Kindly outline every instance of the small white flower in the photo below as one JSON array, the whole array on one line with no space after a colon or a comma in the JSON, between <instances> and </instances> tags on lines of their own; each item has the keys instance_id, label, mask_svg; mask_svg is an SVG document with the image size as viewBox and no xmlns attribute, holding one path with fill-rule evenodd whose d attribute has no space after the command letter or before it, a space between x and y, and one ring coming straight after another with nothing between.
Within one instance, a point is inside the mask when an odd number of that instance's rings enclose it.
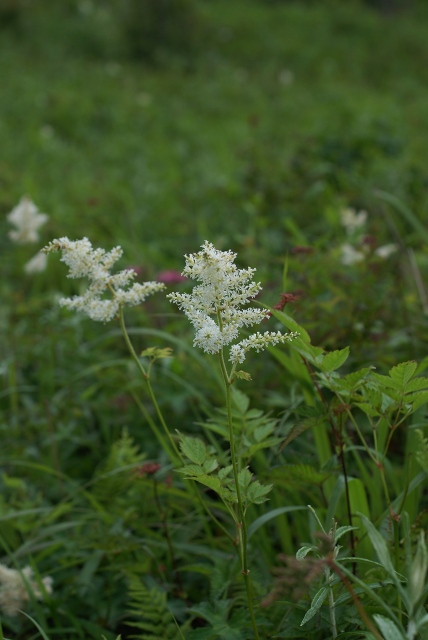
<instances>
[{"instance_id":1,"label":"small white flower","mask_svg":"<svg viewBox=\"0 0 428 640\"><path fill-rule=\"evenodd\" d=\"M361 251L356 250L352 245L348 243L344 243L341 247L341 261L343 265L350 266L359 263L365 259L365 254Z\"/></svg>"},{"instance_id":2,"label":"small white flower","mask_svg":"<svg viewBox=\"0 0 428 640\"><path fill-rule=\"evenodd\" d=\"M39 238L38 229L48 220L49 216L43 213L39 213L37 206L28 198L24 196L19 203L7 216L8 221L16 228L9 232L9 237L15 242L22 244L37 242Z\"/></svg>"},{"instance_id":3,"label":"small white flower","mask_svg":"<svg viewBox=\"0 0 428 640\"><path fill-rule=\"evenodd\" d=\"M398 245L393 243L385 245L379 247L375 249L374 254L381 258L386 259L398 250Z\"/></svg>"},{"instance_id":4,"label":"small white flower","mask_svg":"<svg viewBox=\"0 0 428 640\"><path fill-rule=\"evenodd\" d=\"M43 598L43 593L39 586L33 577L33 570L27 566L20 572L17 570L9 568L4 565L0 564L0 609L5 615L16 616L30 599L29 588L35 597L39 600ZM53 580L50 576L42 579L43 588L48 594L52 594L52 586Z\"/></svg>"},{"instance_id":5,"label":"small white flower","mask_svg":"<svg viewBox=\"0 0 428 640\"><path fill-rule=\"evenodd\" d=\"M47 263L47 258L46 254L40 251L24 265L24 271L29 274L32 274L42 272L46 269Z\"/></svg>"},{"instance_id":6,"label":"small white flower","mask_svg":"<svg viewBox=\"0 0 428 640\"><path fill-rule=\"evenodd\" d=\"M261 284L252 281L255 268L238 269L234 263L237 254L230 251L218 251L210 242L205 241L199 253L187 255L183 276L192 278L202 283L194 287L192 294L184 293L171 293L167 297L183 311L196 329L194 344L210 354L220 353L221 349L237 339L240 328L257 324L270 315L266 310L253 308L241 308L257 295L261 289ZM230 359L234 364L244 361L246 352L252 347L259 351L270 345L288 340L295 336L294 334L268 333L257 333L231 347Z\"/></svg>"},{"instance_id":7,"label":"small white flower","mask_svg":"<svg viewBox=\"0 0 428 640\"><path fill-rule=\"evenodd\" d=\"M52 241L49 245L42 250L45 254L54 251L62 251L61 259L70 269L68 277L73 278L87 277L89 281L89 287L83 295L60 299L59 304L69 309L83 312L95 321L108 322L116 316L122 306L135 306L141 303L150 295L165 288L165 284L157 282L135 283L131 284L137 273L132 269L127 269L112 275L110 270L123 254L122 249L118 246L107 252L101 248L93 249L90 241L86 238L71 242L66 236ZM105 293L110 294L111 298L105 298Z\"/></svg>"},{"instance_id":8,"label":"small white flower","mask_svg":"<svg viewBox=\"0 0 428 640\"><path fill-rule=\"evenodd\" d=\"M357 213L353 208L347 208L341 212L341 222L345 229L348 234L351 235L357 230L363 227L366 223L368 215L366 211L362 210Z\"/></svg>"}]
</instances>

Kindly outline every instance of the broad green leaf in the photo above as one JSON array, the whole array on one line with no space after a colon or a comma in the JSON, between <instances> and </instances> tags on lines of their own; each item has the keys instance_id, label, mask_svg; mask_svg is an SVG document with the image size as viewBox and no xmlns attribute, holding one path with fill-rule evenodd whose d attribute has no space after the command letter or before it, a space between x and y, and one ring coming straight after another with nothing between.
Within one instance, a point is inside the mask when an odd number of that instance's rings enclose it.
<instances>
[{"instance_id":1,"label":"broad green leaf","mask_svg":"<svg viewBox=\"0 0 428 640\"><path fill-rule=\"evenodd\" d=\"M233 469L233 465L230 465L226 467L219 470L218 472L218 476L220 480L222 480L228 476L232 470Z\"/></svg>"},{"instance_id":2,"label":"broad green leaf","mask_svg":"<svg viewBox=\"0 0 428 640\"><path fill-rule=\"evenodd\" d=\"M320 366L321 370L326 373L331 372L337 369L342 366L349 356L349 347L346 348L327 353L324 357Z\"/></svg>"},{"instance_id":3,"label":"broad green leaf","mask_svg":"<svg viewBox=\"0 0 428 640\"><path fill-rule=\"evenodd\" d=\"M374 614L374 618L386 640L406 640L406 635L402 633L402 632L393 621L379 614Z\"/></svg>"},{"instance_id":4,"label":"broad green leaf","mask_svg":"<svg viewBox=\"0 0 428 640\"><path fill-rule=\"evenodd\" d=\"M253 433L255 441L257 442L262 442L267 436L271 434L275 427L275 421L271 421L266 424L263 424L256 428Z\"/></svg>"},{"instance_id":5,"label":"broad green leaf","mask_svg":"<svg viewBox=\"0 0 428 640\"><path fill-rule=\"evenodd\" d=\"M314 597L312 601L310 609L306 613L300 624L301 627L310 620L318 611L321 607L328 594L329 589L323 586L319 590Z\"/></svg>"},{"instance_id":6,"label":"broad green leaf","mask_svg":"<svg viewBox=\"0 0 428 640\"><path fill-rule=\"evenodd\" d=\"M371 378L371 383L376 383L376 386L380 391L385 392L386 389L396 389L397 391L401 391L401 386L399 382L387 376L379 374L373 372Z\"/></svg>"},{"instance_id":7,"label":"broad green leaf","mask_svg":"<svg viewBox=\"0 0 428 640\"><path fill-rule=\"evenodd\" d=\"M246 468L241 470L238 474L238 482L240 487L244 488L248 487L252 479L252 475L254 475Z\"/></svg>"},{"instance_id":8,"label":"broad green leaf","mask_svg":"<svg viewBox=\"0 0 428 640\"><path fill-rule=\"evenodd\" d=\"M392 379L401 386L400 388L404 389L415 373L418 365L416 361L410 361L401 363L393 367L389 370L389 374Z\"/></svg>"},{"instance_id":9,"label":"broad green leaf","mask_svg":"<svg viewBox=\"0 0 428 640\"><path fill-rule=\"evenodd\" d=\"M362 386L368 378L372 372L373 367L368 367L351 373L339 378L335 382L335 388L351 392Z\"/></svg>"},{"instance_id":10,"label":"broad green leaf","mask_svg":"<svg viewBox=\"0 0 428 640\"><path fill-rule=\"evenodd\" d=\"M411 411L414 412L420 407L427 403L428 403L428 391L420 391L406 395L404 399L406 404L411 402Z\"/></svg>"},{"instance_id":11,"label":"broad green leaf","mask_svg":"<svg viewBox=\"0 0 428 640\"><path fill-rule=\"evenodd\" d=\"M428 388L428 378L424 377L419 377L412 379L406 386L406 393L417 391Z\"/></svg>"},{"instance_id":12,"label":"broad green leaf","mask_svg":"<svg viewBox=\"0 0 428 640\"><path fill-rule=\"evenodd\" d=\"M238 389L232 386L232 400L234 407L236 407L241 414L243 414L248 410L250 399L248 396Z\"/></svg>"},{"instance_id":13,"label":"broad green leaf","mask_svg":"<svg viewBox=\"0 0 428 640\"><path fill-rule=\"evenodd\" d=\"M248 501L255 504L261 504L267 500L267 495L271 490L273 485L263 485L258 481L254 481L256 482L251 483L247 490L246 496Z\"/></svg>"},{"instance_id":14,"label":"broad green leaf","mask_svg":"<svg viewBox=\"0 0 428 640\"><path fill-rule=\"evenodd\" d=\"M203 470L208 474L212 473L218 466L218 463L216 459L207 459L203 464Z\"/></svg>"},{"instance_id":15,"label":"broad green leaf","mask_svg":"<svg viewBox=\"0 0 428 640\"><path fill-rule=\"evenodd\" d=\"M182 467L183 468L178 469L178 472L190 477L202 475L205 473L204 468L199 465L194 464L190 464Z\"/></svg>"},{"instance_id":16,"label":"broad green leaf","mask_svg":"<svg viewBox=\"0 0 428 640\"><path fill-rule=\"evenodd\" d=\"M362 411L369 417L376 417L380 416L380 414L378 410L370 404L365 402L356 402L355 405L357 407Z\"/></svg>"},{"instance_id":17,"label":"broad green leaf","mask_svg":"<svg viewBox=\"0 0 428 640\"><path fill-rule=\"evenodd\" d=\"M220 494L222 488L221 483L218 477L206 475L207 474L203 474L196 477L192 478L204 485Z\"/></svg>"},{"instance_id":18,"label":"broad green leaf","mask_svg":"<svg viewBox=\"0 0 428 640\"><path fill-rule=\"evenodd\" d=\"M193 462L202 466L207 456L206 446L204 442L198 438L191 437L187 436L180 436L180 447L183 454L187 457Z\"/></svg>"}]
</instances>

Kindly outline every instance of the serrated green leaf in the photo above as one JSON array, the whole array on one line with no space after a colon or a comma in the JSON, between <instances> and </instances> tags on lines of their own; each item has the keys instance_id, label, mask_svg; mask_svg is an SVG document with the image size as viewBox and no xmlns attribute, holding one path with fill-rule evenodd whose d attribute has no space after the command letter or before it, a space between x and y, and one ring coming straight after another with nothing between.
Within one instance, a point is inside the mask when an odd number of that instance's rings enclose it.
<instances>
[{"instance_id":1,"label":"serrated green leaf","mask_svg":"<svg viewBox=\"0 0 428 640\"><path fill-rule=\"evenodd\" d=\"M252 503L257 504L261 504L267 500L267 495L271 490L273 485L261 485L258 480L249 485L246 494L247 500Z\"/></svg>"},{"instance_id":2,"label":"serrated green leaf","mask_svg":"<svg viewBox=\"0 0 428 640\"><path fill-rule=\"evenodd\" d=\"M373 370L373 367L368 367L351 373L339 378L335 382L335 388L348 391L350 392L354 391L362 386L364 382L368 379Z\"/></svg>"},{"instance_id":3,"label":"serrated green leaf","mask_svg":"<svg viewBox=\"0 0 428 640\"><path fill-rule=\"evenodd\" d=\"M306 613L300 624L302 626L315 616L323 604L328 594L329 589L326 587L321 587L314 597L312 601L310 609Z\"/></svg>"},{"instance_id":4,"label":"serrated green leaf","mask_svg":"<svg viewBox=\"0 0 428 640\"><path fill-rule=\"evenodd\" d=\"M371 380L372 383L376 383L376 388L384 393L386 389L395 389L401 392L401 386L399 382L387 376L375 373L372 373Z\"/></svg>"},{"instance_id":5,"label":"serrated green leaf","mask_svg":"<svg viewBox=\"0 0 428 640\"><path fill-rule=\"evenodd\" d=\"M238 410L239 414L245 414L248 409L250 402L250 398L244 393L235 387L233 385L231 389L232 395L232 400L233 408Z\"/></svg>"},{"instance_id":6,"label":"serrated green leaf","mask_svg":"<svg viewBox=\"0 0 428 640\"><path fill-rule=\"evenodd\" d=\"M238 480L239 486L245 489L250 483L252 479L253 474L247 468L241 470L238 474Z\"/></svg>"},{"instance_id":7,"label":"serrated green leaf","mask_svg":"<svg viewBox=\"0 0 428 640\"><path fill-rule=\"evenodd\" d=\"M380 416L380 415L379 411L374 408L371 404L363 402L356 402L355 405L357 407L362 411L369 417L375 417Z\"/></svg>"},{"instance_id":8,"label":"serrated green leaf","mask_svg":"<svg viewBox=\"0 0 428 640\"><path fill-rule=\"evenodd\" d=\"M331 372L337 369L342 366L349 356L349 347L346 348L327 353L324 357L320 365L320 369L325 373Z\"/></svg>"},{"instance_id":9,"label":"serrated green leaf","mask_svg":"<svg viewBox=\"0 0 428 640\"><path fill-rule=\"evenodd\" d=\"M269 435L272 433L275 427L275 421L271 421L266 424L262 424L254 429L253 434L254 438L258 443L262 441Z\"/></svg>"},{"instance_id":10,"label":"serrated green leaf","mask_svg":"<svg viewBox=\"0 0 428 640\"><path fill-rule=\"evenodd\" d=\"M406 386L406 393L423 390L428 388L428 378L424 377L419 377L412 379Z\"/></svg>"},{"instance_id":11,"label":"serrated green leaf","mask_svg":"<svg viewBox=\"0 0 428 640\"><path fill-rule=\"evenodd\" d=\"M420 407L427 403L428 403L428 391L420 391L406 395L404 399L406 403L411 403L411 411L414 412Z\"/></svg>"},{"instance_id":12,"label":"serrated green leaf","mask_svg":"<svg viewBox=\"0 0 428 640\"><path fill-rule=\"evenodd\" d=\"M399 385L401 389L404 389L406 385L411 379L415 373L418 365L416 361L407 361L399 364L393 367L389 370L389 374L391 378Z\"/></svg>"},{"instance_id":13,"label":"serrated green leaf","mask_svg":"<svg viewBox=\"0 0 428 640\"><path fill-rule=\"evenodd\" d=\"M199 482L204 485L220 494L222 488L221 483L218 477L214 476L210 476L206 474L202 474L194 477L195 481Z\"/></svg>"},{"instance_id":14,"label":"serrated green leaf","mask_svg":"<svg viewBox=\"0 0 428 640\"><path fill-rule=\"evenodd\" d=\"M230 465L226 467L219 470L218 472L218 476L220 480L222 480L226 478L229 475L233 468L233 465Z\"/></svg>"},{"instance_id":15,"label":"serrated green leaf","mask_svg":"<svg viewBox=\"0 0 428 640\"><path fill-rule=\"evenodd\" d=\"M190 477L202 475L204 474L204 470L201 466L194 464L190 464L182 467L183 468L178 469L178 472Z\"/></svg>"},{"instance_id":16,"label":"serrated green leaf","mask_svg":"<svg viewBox=\"0 0 428 640\"><path fill-rule=\"evenodd\" d=\"M386 640L406 640L406 637L393 621L379 614L374 614L373 618L374 618L380 629Z\"/></svg>"},{"instance_id":17,"label":"serrated green leaf","mask_svg":"<svg viewBox=\"0 0 428 640\"><path fill-rule=\"evenodd\" d=\"M198 438L187 436L180 436L180 448L183 454L187 457L193 462L197 464L202 465L207 457L207 453L206 446L204 442Z\"/></svg>"},{"instance_id":18,"label":"serrated green leaf","mask_svg":"<svg viewBox=\"0 0 428 640\"><path fill-rule=\"evenodd\" d=\"M249 373L242 370L237 370L239 371L235 371L235 377L239 379L243 379L247 381L251 381L251 376Z\"/></svg>"},{"instance_id":19,"label":"serrated green leaf","mask_svg":"<svg viewBox=\"0 0 428 640\"><path fill-rule=\"evenodd\" d=\"M209 474L213 472L218 466L218 464L217 460L213 459L208 459L207 461L206 459L202 466L205 473Z\"/></svg>"},{"instance_id":20,"label":"serrated green leaf","mask_svg":"<svg viewBox=\"0 0 428 640\"><path fill-rule=\"evenodd\" d=\"M141 352L140 357L148 357L154 359L171 358L173 352L172 348L168 347L164 348L154 347L150 347Z\"/></svg>"}]
</instances>

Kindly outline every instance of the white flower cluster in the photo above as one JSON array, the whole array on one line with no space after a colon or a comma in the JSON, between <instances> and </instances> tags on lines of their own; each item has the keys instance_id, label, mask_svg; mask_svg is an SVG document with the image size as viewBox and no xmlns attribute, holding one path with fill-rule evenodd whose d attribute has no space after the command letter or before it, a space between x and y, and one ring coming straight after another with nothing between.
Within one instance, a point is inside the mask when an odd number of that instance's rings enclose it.
<instances>
[{"instance_id":1,"label":"white flower cluster","mask_svg":"<svg viewBox=\"0 0 428 640\"><path fill-rule=\"evenodd\" d=\"M42 250L46 253L54 251L62 251L61 261L68 265L70 271L67 277L72 278L88 277L89 287L83 295L60 299L60 305L72 310L82 311L95 321L108 322L116 316L120 307L128 305L133 306L140 304L150 295L165 288L165 284L157 282L135 283L131 286L130 285L137 273L132 269L127 269L112 275L110 270L123 254L121 247L115 247L109 253L100 248L94 250L90 241L86 238L72 242L67 236L53 241ZM112 296L109 298L102 298L106 293Z\"/></svg>"},{"instance_id":2,"label":"white flower cluster","mask_svg":"<svg viewBox=\"0 0 428 640\"><path fill-rule=\"evenodd\" d=\"M199 253L187 255L183 274L202 283L194 287L192 294L171 292L167 297L181 308L196 329L194 346L198 346L208 353L215 354L238 337L240 328L257 324L270 315L266 310L252 308L242 309L241 306L246 304L261 291L261 285L252 281L255 269L250 268L238 270L234 262L236 254L230 251L223 252L218 250L206 240ZM243 362L247 351L252 347L259 351L271 344L276 344L291 339L294 335L268 332L264 334L257 333L231 347L230 360L234 363Z\"/></svg>"},{"instance_id":3,"label":"white flower cluster","mask_svg":"<svg viewBox=\"0 0 428 640\"><path fill-rule=\"evenodd\" d=\"M20 572L17 570L9 568L4 565L0 564L0 608L1 612L7 615L14 616L24 607L26 602L30 599L28 588L30 588L34 596L39 600L43 598L43 594L39 586L33 577L33 570L27 566ZM52 587L53 579L49 576L42 579L43 588L48 594L52 594Z\"/></svg>"},{"instance_id":4,"label":"white flower cluster","mask_svg":"<svg viewBox=\"0 0 428 640\"><path fill-rule=\"evenodd\" d=\"M366 211L362 210L358 212L351 208L346 208L341 213L341 221L347 233L350 235L354 234L355 232L365 226L367 219L368 215Z\"/></svg>"},{"instance_id":5,"label":"white flower cluster","mask_svg":"<svg viewBox=\"0 0 428 640\"><path fill-rule=\"evenodd\" d=\"M19 203L7 216L8 221L16 228L9 232L9 237L15 242L22 244L37 242L39 238L38 229L48 220L49 216L43 213L39 213L37 206L28 198L24 196Z\"/></svg>"}]
</instances>

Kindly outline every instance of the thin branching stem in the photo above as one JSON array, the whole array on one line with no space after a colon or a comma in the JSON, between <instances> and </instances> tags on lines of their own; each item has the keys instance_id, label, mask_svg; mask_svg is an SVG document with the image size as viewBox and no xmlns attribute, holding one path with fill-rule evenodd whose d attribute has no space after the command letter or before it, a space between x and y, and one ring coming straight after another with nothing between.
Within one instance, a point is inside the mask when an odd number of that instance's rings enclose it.
<instances>
[{"instance_id":1,"label":"thin branching stem","mask_svg":"<svg viewBox=\"0 0 428 640\"><path fill-rule=\"evenodd\" d=\"M260 639L254 612L252 587L249 575L247 551L247 529L245 515L239 483L238 472L238 463L236 454L234 434L231 404L231 384L224 359L223 351L221 350L219 354L220 365L225 385L227 414L228 418L230 446L231 459L237 497L239 521L237 523L237 531L240 550L242 573L245 583L246 588L248 605L253 629L256 640Z\"/></svg>"}]
</instances>

